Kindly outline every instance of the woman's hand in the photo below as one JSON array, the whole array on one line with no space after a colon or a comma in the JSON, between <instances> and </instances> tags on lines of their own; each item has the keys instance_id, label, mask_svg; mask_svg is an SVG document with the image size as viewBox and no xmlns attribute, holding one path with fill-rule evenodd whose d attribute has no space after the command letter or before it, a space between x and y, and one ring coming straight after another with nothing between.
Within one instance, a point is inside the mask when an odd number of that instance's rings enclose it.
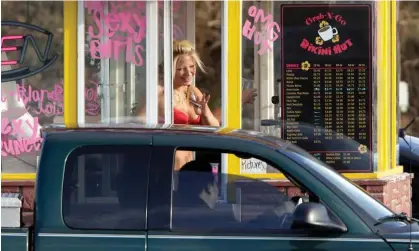
<instances>
[{"instance_id":1,"label":"woman's hand","mask_svg":"<svg viewBox=\"0 0 419 251\"><path fill-rule=\"evenodd\" d=\"M208 101L210 100L210 94L205 89L201 92L198 88L194 87L193 88L192 90L195 98L191 103L194 108L196 114L201 116L201 124L203 125L216 126L220 126L220 124L218 120L213 115L211 110L208 105Z\"/></svg>"},{"instance_id":2,"label":"woman's hand","mask_svg":"<svg viewBox=\"0 0 419 251\"><path fill-rule=\"evenodd\" d=\"M211 115L211 112L208 106L208 102L210 98L210 97L209 93L208 95L204 93L200 96L201 97L197 96L195 101L192 101L192 104L197 115L207 116Z\"/></svg>"},{"instance_id":3,"label":"woman's hand","mask_svg":"<svg viewBox=\"0 0 419 251\"><path fill-rule=\"evenodd\" d=\"M242 103L245 104L253 104L258 94L257 95L257 90L254 88L245 88L242 92Z\"/></svg>"}]
</instances>

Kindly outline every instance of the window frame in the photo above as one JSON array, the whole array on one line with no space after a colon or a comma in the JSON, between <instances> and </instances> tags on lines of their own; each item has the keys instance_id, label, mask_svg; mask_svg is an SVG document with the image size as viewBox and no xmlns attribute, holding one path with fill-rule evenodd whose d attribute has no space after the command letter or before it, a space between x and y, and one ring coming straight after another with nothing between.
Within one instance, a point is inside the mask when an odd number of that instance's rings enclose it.
<instances>
[{"instance_id":1,"label":"window frame","mask_svg":"<svg viewBox=\"0 0 419 251\"><path fill-rule=\"evenodd\" d=\"M131 145L127 144L121 145L98 145L92 144L90 145L82 145L72 150L68 155L65 161L64 166L61 194L61 216L64 224L68 229L77 230L85 230L108 231L110 230L123 232L130 231L147 231L147 214L149 194L149 188L150 166L152 149L152 145ZM142 219L140 219L144 224L143 226L136 229L119 229L114 226L110 226L105 228L96 228L73 226L68 223L68 215L64 215L66 205L65 198L66 185L73 183L68 183L66 178L70 176L71 165L75 165L74 170L79 168L78 164L76 164L80 157L88 155L99 154L106 156L106 154L138 153L139 151L148 152L146 153L148 160L142 162L144 165L142 172L145 171L146 173L145 201L143 209L144 214ZM88 200L86 204L94 200L99 197L94 197ZM84 186L83 195L85 192L85 186ZM80 177L76 178L78 182ZM70 204L69 199L67 204Z\"/></svg>"},{"instance_id":2,"label":"window frame","mask_svg":"<svg viewBox=\"0 0 419 251\"><path fill-rule=\"evenodd\" d=\"M256 234L260 235L273 234L280 234L286 236L295 236L303 234L309 234L316 233L316 229L311 230L309 229L294 230L290 229L270 229L266 230L260 229L218 229L214 230L209 228L207 229L203 228L197 229L183 229L173 228L173 208L174 194L172 189L174 180L173 178L174 172L174 158L177 150L188 151L202 151L218 153L222 156L226 154L248 154L257 159L265 162L285 175L290 183L301 190L303 190L307 193L310 193L318 199L320 203L326 207L328 211L335 219L348 228L347 233L350 231L347 224L346 224L337 213L333 211L331 207L315 193L309 189L290 174L280 169L276 163L256 154L250 154L243 151L238 151L223 149L219 149L200 147L176 147L171 147L172 151L171 177L170 200L169 211L170 209L169 224L168 231L178 234L194 234L199 233L203 234L209 232L217 234L230 234L249 235ZM220 180L221 185L224 185L224 180ZM257 182L261 181L258 179L251 179ZM218 199L217 203L220 202L225 202ZM326 232L324 236L328 236ZM247 178L244 175L243 178Z\"/></svg>"}]
</instances>

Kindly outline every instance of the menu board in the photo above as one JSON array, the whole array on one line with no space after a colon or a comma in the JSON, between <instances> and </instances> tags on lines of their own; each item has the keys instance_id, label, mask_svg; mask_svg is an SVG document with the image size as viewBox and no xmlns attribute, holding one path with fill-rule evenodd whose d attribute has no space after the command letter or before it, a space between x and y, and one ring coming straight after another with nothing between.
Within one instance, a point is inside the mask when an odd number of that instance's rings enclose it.
<instances>
[{"instance_id":1,"label":"menu board","mask_svg":"<svg viewBox=\"0 0 419 251\"><path fill-rule=\"evenodd\" d=\"M364 4L360 5L304 5L292 4L281 6L282 24L281 23L282 42L282 117L284 121L282 133L283 138L302 147L315 156L333 167L338 171L349 172L372 172L372 68L372 44L371 5Z\"/></svg>"}]
</instances>

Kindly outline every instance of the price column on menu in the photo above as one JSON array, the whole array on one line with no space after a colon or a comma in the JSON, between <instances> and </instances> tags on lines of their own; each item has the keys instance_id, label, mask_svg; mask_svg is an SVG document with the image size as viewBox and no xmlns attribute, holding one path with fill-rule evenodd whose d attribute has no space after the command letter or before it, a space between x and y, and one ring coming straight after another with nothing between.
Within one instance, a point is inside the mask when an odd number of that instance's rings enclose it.
<instances>
[{"instance_id":1,"label":"price column on menu","mask_svg":"<svg viewBox=\"0 0 419 251\"><path fill-rule=\"evenodd\" d=\"M321 70L315 68L320 66L316 64L315 63L313 70L313 106L313 113L314 119L313 117L314 133L314 144L322 144L325 135L322 133L324 132L323 127L324 127L322 115L325 111L326 113L328 111L323 108L322 101L323 100L322 93L322 87ZM325 121L325 123L332 122L332 120L328 121Z\"/></svg>"},{"instance_id":2,"label":"price column on menu","mask_svg":"<svg viewBox=\"0 0 419 251\"><path fill-rule=\"evenodd\" d=\"M345 121L345 114L347 114L345 110L345 100L344 93L345 95L344 84L344 71L341 64L337 64L334 68L334 79L333 77L332 83L334 83L335 95L336 122L335 127L335 133L336 131L335 139L338 140L344 139L344 136L346 133L344 129Z\"/></svg>"},{"instance_id":3,"label":"price column on menu","mask_svg":"<svg viewBox=\"0 0 419 251\"><path fill-rule=\"evenodd\" d=\"M321 68L325 69L323 71L323 78L322 80L324 84L323 91L324 89L324 103L323 103L325 111L324 119L325 123L324 127L325 135L325 140L333 140L333 133L332 133L334 129L333 126L337 116L334 116L334 109L333 111L334 103L334 99L333 76L332 71L329 66L330 65L324 65L326 66ZM328 67L330 68L325 68Z\"/></svg>"},{"instance_id":4,"label":"price column on menu","mask_svg":"<svg viewBox=\"0 0 419 251\"><path fill-rule=\"evenodd\" d=\"M368 76L367 75L367 68L365 64L358 64L358 69L355 75L356 82L357 84L356 89L357 101L357 105L356 109L358 114L356 114L358 118L358 131L357 129L358 135L354 138L357 138L359 142L362 142L362 144L368 145L368 137L369 130L368 132L369 127L367 123L368 119L367 115L368 111L368 105L369 93L372 90L368 90L367 81Z\"/></svg>"},{"instance_id":5,"label":"price column on menu","mask_svg":"<svg viewBox=\"0 0 419 251\"><path fill-rule=\"evenodd\" d=\"M355 140L357 135L355 135L356 129L356 120L357 116L356 115L355 104L356 98L355 94L356 90L355 85L355 76L353 66L352 64L349 64L345 74L346 80L346 90L347 96L346 94L347 108L347 116L346 120L347 122L346 135L350 138Z\"/></svg>"}]
</instances>

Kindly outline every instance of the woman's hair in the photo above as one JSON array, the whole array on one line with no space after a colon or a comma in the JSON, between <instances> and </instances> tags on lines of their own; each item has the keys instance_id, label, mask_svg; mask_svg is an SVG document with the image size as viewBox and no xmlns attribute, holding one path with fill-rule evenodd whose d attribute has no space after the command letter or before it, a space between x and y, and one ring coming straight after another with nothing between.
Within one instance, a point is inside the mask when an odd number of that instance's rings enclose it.
<instances>
[{"instance_id":1,"label":"woman's hair","mask_svg":"<svg viewBox=\"0 0 419 251\"><path fill-rule=\"evenodd\" d=\"M204 73L206 73L205 68L205 66L199 57L198 53L197 53L195 48L189 41L185 40L174 40L173 43L173 72L175 72L176 67L179 57L183 55L187 55L191 56L194 60L197 67ZM188 88L187 95L187 100L188 102L192 94L192 88ZM174 75L173 73L173 77L174 79Z\"/></svg>"},{"instance_id":2,"label":"woman's hair","mask_svg":"<svg viewBox=\"0 0 419 251\"><path fill-rule=\"evenodd\" d=\"M186 40L182 40L178 41L179 40L174 40L173 43L173 65L174 69L175 69L177 62L180 56L184 55L188 55L192 57L197 65L201 71L205 73L205 67L194 47L190 42Z\"/></svg>"},{"instance_id":3,"label":"woman's hair","mask_svg":"<svg viewBox=\"0 0 419 251\"><path fill-rule=\"evenodd\" d=\"M180 41L174 40L173 43L173 72L175 71L176 65L179 57L186 54L192 56L197 65L201 71L206 72L204 68L205 68L204 64L203 63L200 59L195 49L189 41L185 40ZM164 64L162 61L158 66L158 74L160 79L163 79L164 71Z\"/></svg>"}]
</instances>

